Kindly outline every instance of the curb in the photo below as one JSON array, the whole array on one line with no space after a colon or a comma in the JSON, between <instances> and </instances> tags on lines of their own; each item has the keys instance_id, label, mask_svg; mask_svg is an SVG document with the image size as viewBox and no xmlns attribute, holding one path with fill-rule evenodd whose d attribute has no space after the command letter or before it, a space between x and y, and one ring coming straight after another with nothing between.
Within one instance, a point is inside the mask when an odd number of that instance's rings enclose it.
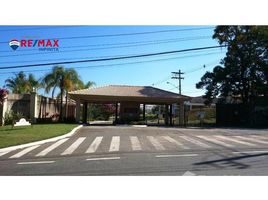
<instances>
[{"instance_id":1,"label":"curb","mask_svg":"<svg viewBox=\"0 0 268 200\"><path fill-rule=\"evenodd\" d=\"M7 152L23 148L32 146L39 145L49 142L53 142L64 138L72 136L77 130L83 127L83 125L80 125L76 127L68 133L67 134L55 137L43 140L29 143L25 144L18 145L4 148L0 149L0 153L5 152Z\"/></svg>"},{"instance_id":2,"label":"curb","mask_svg":"<svg viewBox=\"0 0 268 200\"><path fill-rule=\"evenodd\" d=\"M141 128L145 128L149 126L146 125L115 125L118 127L132 127Z\"/></svg>"}]
</instances>

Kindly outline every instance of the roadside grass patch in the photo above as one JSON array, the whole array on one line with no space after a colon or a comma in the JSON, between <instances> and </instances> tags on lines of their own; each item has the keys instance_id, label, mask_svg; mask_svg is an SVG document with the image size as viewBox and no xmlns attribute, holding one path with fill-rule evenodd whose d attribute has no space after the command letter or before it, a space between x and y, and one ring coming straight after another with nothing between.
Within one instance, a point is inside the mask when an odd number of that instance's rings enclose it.
<instances>
[{"instance_id":1,"label":"roadside grass patch","mask_svg":"<svg viewBox=\"0 0 268 200\"><path fill-rule=\"evenodd\" d=\"M13 127L9 125L7 126L0 127L0 148L2 148L33 142L50 138L66 134L67 133L77 126L77 124L67 124L62 123L58 124L35 124L32 126L24 126L11 128Z\"/></svg>"}]
</instances>

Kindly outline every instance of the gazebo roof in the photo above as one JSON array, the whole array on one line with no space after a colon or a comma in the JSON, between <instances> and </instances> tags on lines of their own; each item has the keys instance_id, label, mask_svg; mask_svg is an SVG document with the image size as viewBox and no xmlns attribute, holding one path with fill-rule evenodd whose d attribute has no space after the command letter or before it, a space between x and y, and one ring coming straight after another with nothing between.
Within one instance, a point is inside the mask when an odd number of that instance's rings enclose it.
<instances>
[{"instance_id":1,"label":"gazebo roof","mask_svg":"<svg viewBox=\"0 0 268 200\"><path fill-rule=\"evenodd\" d=\"M105 86L80 90L69 92L70 97L75 100L79 99L82 101L96 102L101 101L130 101L149 103L174 103L179 102L182 100L188 100L191 98L185 95L181 95L171 92L167 91L157 88L149 86L138 86L118 85L109 85Z\"/></svg>"}]
</instances>

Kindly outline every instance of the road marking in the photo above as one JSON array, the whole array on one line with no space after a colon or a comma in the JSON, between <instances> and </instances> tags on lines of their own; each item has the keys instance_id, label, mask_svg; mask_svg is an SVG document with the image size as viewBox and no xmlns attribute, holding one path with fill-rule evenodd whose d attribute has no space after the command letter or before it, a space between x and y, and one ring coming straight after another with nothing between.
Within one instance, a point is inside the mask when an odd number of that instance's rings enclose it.
<instances>
[{"instance_id":1,"label":"road marking","mask_svg":"<svg viewBox=\"0 0 268 200\"><path fill-rule=\"evenodd\" d=\"M196 176L196 174L192 172L188 171L187 171L181 176Z\"/></svg>"},{"instance_id":2,"label":"road marking","mask_svg":"<svg viewBox=\"0 0 268 200\"><path fill-rule=\"evenodd\" d=\"M268 151L242 151L240 152L231 152L234 154L249 153L249 154L252 153L268 153Z\"/></svg>"},{"instance_id":3,"label":"road marking","mask_svg":"<svg viewBox=\"0 0 268 200\"><path fill-rule=\"evenodd\" d=\"M96 151L100 144L103 138L103 136L99 136L101 137L96 137L90 146L87 150L86 153L94 153Z\"/></svg>"},{"instance_id":4,"label":"road marking","mask_svg":"<svg viewBox=\"0 0 268 200\"><path fill-rule=\"evenodd\" d=\"M250 137L252 137L260 139L267 140L268 138L264 136L256 135L250 135Z\"/></svg>"},{"instance_id":5,"label":"road marking","mask_svg":"<svg viewBox=\"0 0 268 200\"><path fill-rule=\"evenodd\" d=\"M189 147L187 147L178 141L173 138L169 136L161 136L168 141L177 145L178 146L182 147L184 149L189 149Z\"/></svg>"},{"instance_id":6,"label":"road marking","mask_svg":"<svg viewBox=\"0 0 268 200\"><path fill-rule=\"evenodd\" d=\"M225 143L226 142L220 141L219 140L209 137L209 138L205 136L196 136L202 139L206 140L210 142L214 142L213 143L221 145L227 147L233 147L233 145Z\"/></svg>"},{"instance_id":7,"label":"road marking","mask_svg":"<svg viewBox=\"0 0 268 200\"><path fill-rule=\"evenodd\" d=\"M106 160L117 160L121 158L119 157L103 157L101 158L89 158L85 160L90 161Z\"/></svg>"},{"instance_id":8,"label":"road marking","mask_svg":"<svg viewBox=\"0 0 268 200\"><path fill-rule=\"evenodd\" d=\"M138 150L142 150L141 145L139 141L137 136L130 136L131 146L132 144L132 150L137 151Z\"/></svg>"},{"instance_id":9,"label":"road marking","mask_svg":"<svg viewBox=\"0 0 268 200\"><path fill-rule=\"evenodd\" d=\"M234 137L239 139L246 140L258 143L264 144L268 144L268 141L265 141L254 138L239 136L234 136Z\"/></svg>"},{"instance_id":10,"label":"road marking","mask_svg":"<svg viewBox=\"0 0 268 200\"><path fill-rule=\"evenodd\" d=\"M10 157L11 158L18 158L22 156L35 149L41 145L35 145L37 146L32 146L25 149Z\"/></svg>"},{"instance_id":11,"label":"road marking","mask_svg":"<svg viewBox=\"0 0 268 200\"><path fill-rule=\"evenodd\" d=\"M63 155L69 155L73 153L79 146L86 138L87 137L81 137L79 138L69 147L62 153L60 154Z\"/></svg>"},{"instance_id":12,"label":"road marking","mask_svg":"<svg viewBox=\"0 0 268 200\"><path fill-rule=\"evenodd\" d=\"M225 140L237 143L249 146L257 146L254 144L243 141L238 140L231 138L228 136L215 136L215 137Z\"/></svg>"},{"instance_id":13,"label":"road marking","mask_svg":"<svg viewBox=\"0 0 268 200\"><path fill-rule=\"evenodd\" d=\"M5 151L7 152L2 152L0 153L0 157L10 152L11 151Z\"/></svg>"},{"instance_id":14,"label":"road marking","mask_svg":"<svg viewBox=\"0 0 268 200\"><path fill-rule=\"evenodd\" d=\"M186 136L178 136L185 140L199 146L206 148L210 148L212 147L208 145L199 141Z\"/></svg>"},{"instance_id":15,"label":"road marking","mask_svg":"<svg viewBox=\"0 0 268 200\"><path fill-rule=\"evenodd\" d=\"M113 136L111 142L109 152L115 151L119 151L120 143L120 136Z\"/></svg>"},{"instance_id":16,"label":"road marking","mask_svg":"<svg viewBox=\"0 0 268 200\"><path fill-rule=\"evenodd\" d=\"M67 138L60 140L55 143L54 143L42 151L35 156L37 157L41 157L46 155L53 150L68 140L70 138Z\"/></svg>"},{"instance_id":17,"label":"road marking","mask_svg":"<svg viewBox=\"0 0 268 200\"><path fill-rule=\"evenodd\" d=\"M155 149L160 150L165 150L165 149L161 144L155 137L151 136L147 136L148 139L155 148Z\"/></svg>"},{"instance_id":18,"label":"road marking","mask_svg":"<svg viewBox=\"0 0 268 200\"><path fill-rule=\"evenodd\" d=\"M198 156L198 154L176 154L178 155L174 154L172 155L158 155L154 156L157 158L161 158L176 157L191 157Z\"/></svg>"},{"instance_id":19,"label":"road marking","mask_svg":"<svg viewBox=\"0 0 268 200\"><path fill-rule=\"evenodd\" d=\"M16 164L21 165L35 164L48 164L56 162L54 161L37 161L35 162L20 162Z\"/></svg>"}]
</instances>

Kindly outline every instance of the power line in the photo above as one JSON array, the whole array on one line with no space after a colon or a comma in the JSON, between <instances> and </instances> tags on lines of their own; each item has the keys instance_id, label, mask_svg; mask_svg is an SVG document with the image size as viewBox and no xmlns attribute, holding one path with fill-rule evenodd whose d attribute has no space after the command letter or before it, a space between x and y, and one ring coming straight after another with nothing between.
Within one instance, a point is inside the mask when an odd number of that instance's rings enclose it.
<instances>
[{"instance_id":1,"label":"power line","mask_svg":"<svg viewBox=\"0 0 268 200\"><path fill-rule=\"evenodd\" d=\"M100 67L108 67L119 66L126 65L137 64L141 64L153 62L166 61L168 60L179 59L193 57L208 55L214 54L216 53L211 53L207 54L203 54L195 55L184 56L161 59L157 59L144 61L139 61L123 63L107 64L99 65L83 66L79 67L75 67L75 69L93 68ZM24 70L24 72L42 72L49 71L52 69L43 69L39 70L27 70L29 71ZM4 72L0 73L0 75L8 74L12 73L16 73L19 71L11 71L7 72ZM161 81L163 82L172 77L170 75L168 79L168 76L167 79ZM159 83L156 84L160 84L160 81ZM68 68L67 66L66 68Z\"/></svg>"},{"instance_id":2,"label":"power line","mask_svg":"<svg viewBox=\"0 0 268 200\"><path fill-rule=\"evenodd\" d=\"M170 79L172 77L170 75L168 76L163 79L152 84L151 85L151 86L155 86L160 84Z\"/></svg>"},{"instance_id":3,"label":"power line","mask_svg":"<svg viewBox=\"0 0 268 200\"><path fill-rule=\"evenodd\" d=\"M198 36L196 37L189 37L179 38L175 38L160 40L152 40L142 41L130 42L114 43L98 44L84 45L68 46L64 47L60 47L60 49L61 49L80 48L81 47L90 47L109 46L113 46L111 47L104 47L100 48L84 49L87 50L98 50L103 49L120 48L138 46L152 45L159 44L168 43L172 43L188 41L195 40L199 40L211 38L211 36ZM25 52L36 51L36 49L25 49L23 50L19 50L15 52ZM4 51L0 51L1 52L5 52L9 53L11 52L6 50ZM26 54L22 54L20 55L24 55ZM34 54L29 54L32 55ZM4 55L7 56L9 55Z\"/></svg>"},{"instance_id":4,"label":"power line","mask_svg":"<svg viewBox=\"0 0 268 200\"><path fill-rule=\"evenodd\" d=\"M0 30L0 32L4 32L15 31L20 31L24 30L22 31L33 30L40 30L49 29L53 29L57 28L55 29L62 28L72 28L83 27L87 27L85 26L81 26L75 25L77 26L43 26L41 27L27 28L7 29Z\"/></svg>"},{"instance_id":5,"label":"power line","mask_svg":"<svg viewBox=\"0 0 268 200\"><path fill-rule=\"evenodd\" d=\"M35 55L42 54L40 55L47 54L53 54L50 52L46 53L40 53L24 54L16 55L0 56L1 57L9 57L20 56ZM34 60L30 60L26 61L20 61L4 62L0 62L0 63L4 64L2 63L21 63L32 62L36 62L40 61L40 60L32 61ZM66 53L78 51L85 51L89 49L79 49L77 50L73 50L61 52L53 52L56 53L60 55L62 53ZM114 56L96 56L98 57L94 56L96 57L83 57L86 58L103 58L116 57ZM49 59L41 60L42 61L46 61L63 60L71 60L70 58L66 59L64 58L62 59ZM199 51L205 51L210 50L212 49L204 49L202 50L202 49ZM118 56L126 56L124 55L115 55ZM76 59L81 59L79 58L73 58ZM130 54L133 55L137 55L135 54ZM186 52L184 53L188 53L190 52Z\"/></svg>"},{"instance_id":6,"label":"power line","mask_svg":"<svg viewBox=\"0 0 268 200\"><path fill-rule=\"evenodd\" d=\"M160 44L162 43L149 43L147 44L139 44L129 45L108 47L97 48L83 49L68 50L64 51L52 51L46 52L34 53L24 54L8 55L1 55L0 57L12 57L17 56L15 57L21 56L38 55L50 54L67 53L81 51L99 50L108 49L125 48L128 47L145 46L148 45L146 46L150 45Z\"/></svg>"},{"instance_id":7,"label":"power line","mask_svg":"<svg viewBox=\"0 0 268 200\"><path fill-rule=\"evenodd\" d=\"M51 38L46 38L49 39L57 39L61 40L76 39L96 38L108 37L112 37L129 36L138 35L155 34L161 33L176 32L191 31L202 30L211 29L215 27L203 27L201 28L195 28L177 29L162 30L154 31L146 31L142 32L124 33L113 34L95 35L80 36L62 37L59 38L57 37ZM9 43L5 41L1 41L0 44L7 43Z\"/></svg>"},{"instance_id":8,"label":"power line","mask_svg":"<svg viewBox=\"0 0 268 200\"><path fill-rule=\"evenodd\" d=\"M212 64L220 63L219 62L218 58L216 61L208 63L209 64L205 64L201 67L196 68L185 72L185 74L189 74L200 70L204 69L208 66Z\"/></svg>"},{"instance_id":9,"label":"power line","mask_svg":"<svg viewBox=\"0 0 268 200\"><path fill-rule=\"evenodd\" d=\"M192 69L192 70L184 72L186 74L192 73L196 71L198 71L205 68L203 67L206 66L206 67L211 65L214 64L218 63L218 59L214 61L206 64L204 66ZM157 85L158 85L172 78L171 77L170 75L166 77L165 78L158 81L150 85L154 86ZM211 55L209 54L201 54L204 55ZM195 56L199 56L201 55L197 55ZM177 85L176 88L178 88Z\"/></svg>"},{"instance_id":10,"label":"power line","mask_svg":"<svg viewBox=\"0 0 268 200\"><path fill-rule=\"evenodd\" d=\"M125 54L121 54L117 55L107 56L102 56L86 57L79 57L67 58L51 59L35 60L30 60L24 61L26 60L20 61L16 61L4 62L0 62L0 64L4 64L17 63L23 63L36 62L51 61L60 60L58 61L66 60L70 61L78 59L78 60L82 59L86 59L101 58L108 58L112 57L125 56ZM129 54L132 55L137 55L135 54Z\"/></svg>"},{"instance_id":11,"label":"power line","mask_svg":"<svg viewBox=\"0 0 268 200\"><path fill-rule=\"evenodd\" d=\"M56 65L65 64L81 63L90 62L99 62L117 60L121 60L134 58L149 57L153 56L162 55L172 54L190 51L197 51L205 49L212 49L224 47L225 46L220 45L218 46L212 46L195 48L179 50L169 51L153 53L143 54L128 56L115 57L98 59L92 59L73 61L56 62L46 63L41 63L26 65L9 66L5 67L0 67L0 69L5 69L20 68L24 68L40 66Z\"/></svg>"},{"instance_id":12,"label":"power line","mask_svg":"<svg viewBox=\"0 0 268 200\"><path fill-rule=\"evenodd\" d=\"M100 56L88 57L84 57L66 58L52 59L34 60L28 60L14 61L4 62L0 62L0 64L4 64L19 63L30 63L35 62L52 61L60 61L65 60L70 61L78 59L84 59L101 58L107 58L121 56L126 56L124 53L124 55L120 54L122 55L105 56ZM222 50L221 52L217 51L213 51L210 53L211 50L209 49L208 53L197 54L195 54L199 52L184 52L181 54L190 54L188 53L192 54L188 56L184 56L186 57L184 58L191 57L206 55L210 55L215 54L222 53ZM183 57L175 57L173 58L170 59L183 58L185 57ZM137 54L131 54L127 56L135 55ZM162 56L170 56L168 55L159 55ZM205 51L207 51L206 49Z\"/></svg>"}]
</instances>

